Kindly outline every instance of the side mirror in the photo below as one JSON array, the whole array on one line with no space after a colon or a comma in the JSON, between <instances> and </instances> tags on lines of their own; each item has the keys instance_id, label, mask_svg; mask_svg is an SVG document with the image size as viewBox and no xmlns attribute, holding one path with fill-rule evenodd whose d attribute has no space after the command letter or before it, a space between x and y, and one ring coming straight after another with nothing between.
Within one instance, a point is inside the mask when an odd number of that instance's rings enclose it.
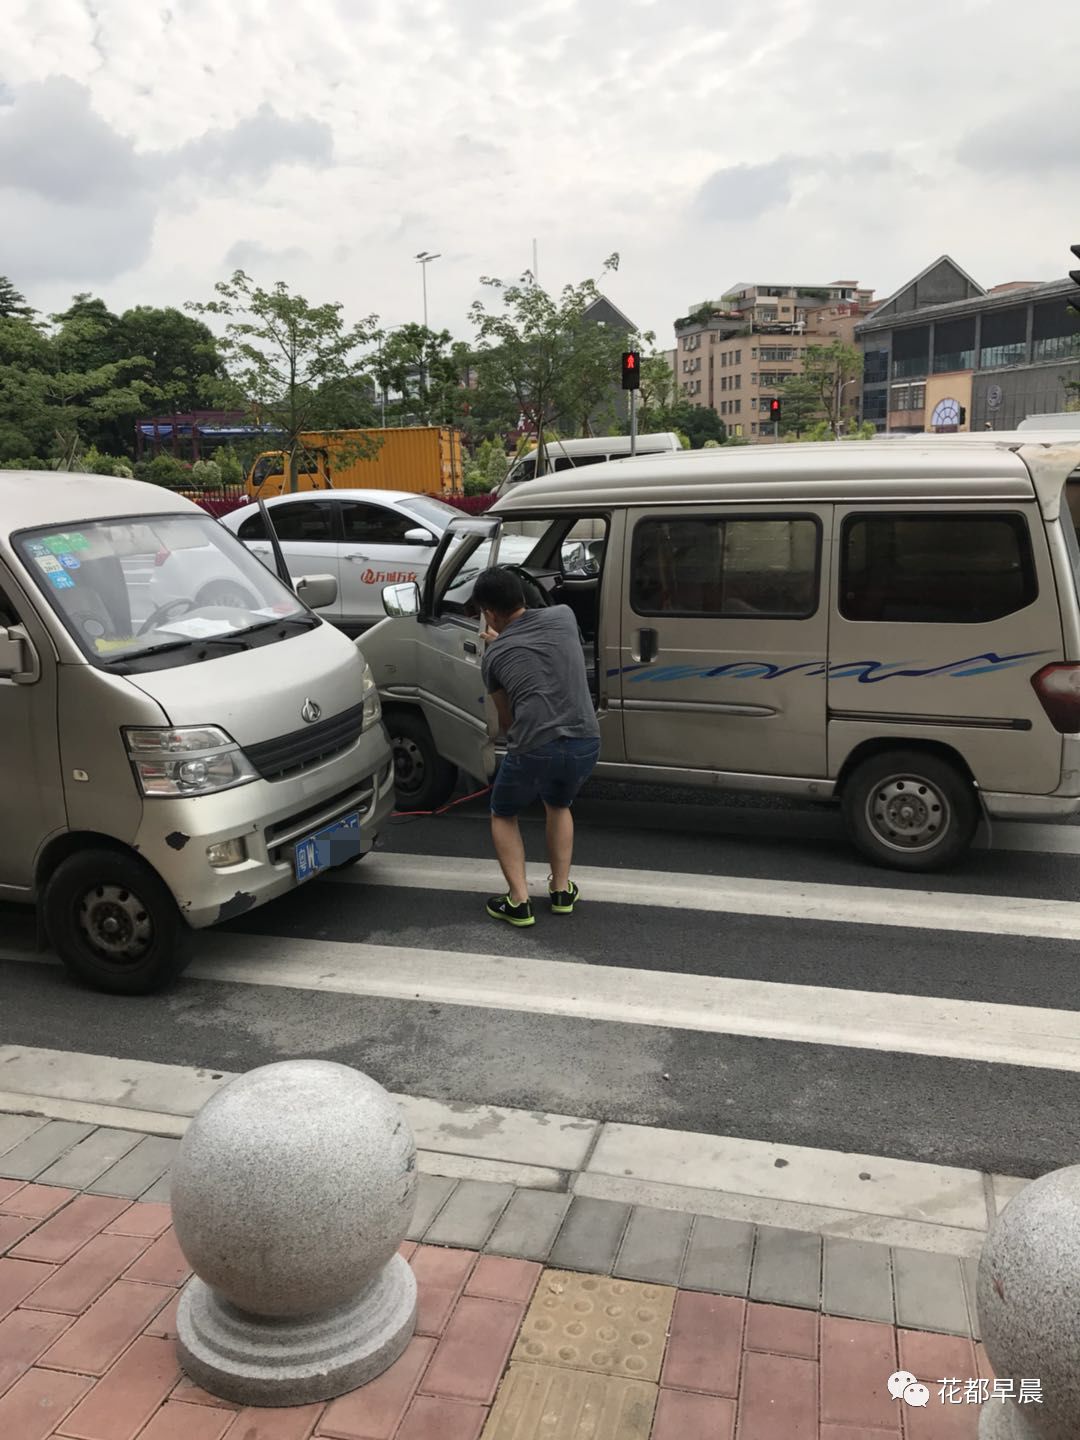
<instances>
[{"instance_id":1,"label":"side mirror","mask_svg":"<svg viewBox=\"0 0 1080 1440\"><path fill-rule=\"evenodd\" d=\"M38 679L40 672L36 653L28 637L21 627L0 628L0 678L10 679L16 682L27 683Z\"/></svg>"},{"instance_id":2,"label":"side mirror","mask_svg":"<svg viewBox=\"0 0 1080 1440\"><path fill-rule=\"evenodd\" d=\"M420 608L420 593L418 585L412 582L386 586L382 592L382 601L385 612L390 618L399 618L418 615Z\"/></svg>"},{"instance_id":3,"label":"side mirror","mask_svg":"<svg viewBox=\"0 0 1080 1440\"><path fill-rule=\"evenodd\" d=\"M405 532L404 539L407 543L428 546L433 546L437 543L436 538L431 532L423 528L414 528Z\"/></svg>"},{"instance_id":4,"label":"side mirror","mask_svg":"<svg viewBox=\"0 0 1080 1440\"><path fill-rule=\"evenodd\" d=\"M336 602L338 595L338 580L332 575L313 575L298 578L295 582L295 592L298 598L312 610L316 610L330 607Z\"/></svg>"}]
</instances>

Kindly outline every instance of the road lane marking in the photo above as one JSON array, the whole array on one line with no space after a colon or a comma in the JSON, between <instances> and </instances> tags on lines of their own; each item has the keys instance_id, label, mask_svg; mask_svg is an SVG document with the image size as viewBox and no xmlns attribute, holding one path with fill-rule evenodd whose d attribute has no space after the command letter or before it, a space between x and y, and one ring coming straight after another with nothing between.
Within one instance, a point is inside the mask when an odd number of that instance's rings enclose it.
<instances>
[{"instance_id":1,"label":"road lane marking","mask_svg":"<svg viewBox=\"0 0 1080 1440\"><path fill-rule=\"evenodd\" d=\"M1047 939L1080 940L1080 903L986 894L834 884L575 865L573 875L582 888L584 903L619 904L788 919ZM494 861L472 857L404 854L376 850L357 867L326 876L327 882L364 888L381 886L490 893L503 884ZM545 896L546 886L534 867L529 889L534 896Z\"/></svg>"},{"instance_id":2,"label":"road lane marking","mask_svg":"<svg viewBox=\"0 0 1080 1440\"><path fill-rule=\"evenodd\" d=\"M199 936L200 956L185 973L194 979L578 1019L722 1035L1048 1069L1080 1074L1080 1012L1045 1008L567 962L355 942L309 941L209 931ZM32 960L28 952L0 950L0 958ZM152 1108L166 1110L167 1085ZM0 1083L11 1089L6 1073L0 1068Z\"/></svg>"}]
</instances>

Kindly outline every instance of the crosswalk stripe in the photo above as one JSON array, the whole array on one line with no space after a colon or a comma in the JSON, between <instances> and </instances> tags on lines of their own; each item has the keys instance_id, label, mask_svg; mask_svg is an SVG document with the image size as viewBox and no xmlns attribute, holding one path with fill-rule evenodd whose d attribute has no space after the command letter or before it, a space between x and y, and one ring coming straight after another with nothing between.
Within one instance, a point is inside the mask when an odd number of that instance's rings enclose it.
<instances>
[{"instance_id":1,"label":"crosswalk stripe","mask_svg":"<svg viewBox=\"0 0 1080 1440\"><path fill-rule=\"evenodd\" d=\"M309 941L211 931L200 935L199 955L186 974L202 980L462 1006L774 1040L1080 1072L1080 1014L1073 1011L595 965L357 942ZM31 960L27 952L3 948L0 958Z\"/></svg>"},{"instance_id":2,"label":"crosswalk stripe","mask_svg":"<svg viewBox=\"0 0 1080 1440\"><path fill-rule=\"evenodd\" d=\"M1073 902L969 893L819 883L584 866L574 866L574 877L583 890L584 901L791 919L1064 940L1080 940L1080 906ZM460 856L417 855L376 851L357 867L326 876L330 883L495 893L502 888L495 862ZM544 883L534 877L529 888L534 895L544 894Z\"/></svg>"}]
</instances>

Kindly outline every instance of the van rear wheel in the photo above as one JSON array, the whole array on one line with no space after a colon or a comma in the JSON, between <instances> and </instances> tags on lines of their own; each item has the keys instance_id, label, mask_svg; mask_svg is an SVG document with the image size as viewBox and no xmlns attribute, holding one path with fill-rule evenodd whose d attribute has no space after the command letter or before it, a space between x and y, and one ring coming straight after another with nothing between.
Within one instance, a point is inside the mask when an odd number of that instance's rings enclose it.
<instances>
[{"instance_id":1,"label":"van rear wheel","mask_svg":"<svg viewBox=\"0 0 1080 1440\"><path fill-rule=\"evenodd\" d=\"M403 811L427 811L436 809L451 797L456 787L458 776L457 767L438 754L428 725L422 715L400 708L384 715L384 721L390 740L394 761L397 808Z\"/></svg>"},{"instance_id":2,"label":"van rear wheel","mask_svg":"<svg viewBox=\"0 0 1080 1440\"><path fill-rule=\"evenodd\" d=\"M953 764L931 753L897 750L876 755L859 765L846 784L841 803L850 838L863 855L880 866L912 872L927 872L945 869L957 861L969 848L978 823L979 809L973 784Z\"/></svg>"},{"instance_id":3,"label":"van rear wheel","mask_svg":"<svg viewBox=\"0 0 1080 1440\"><path fill-rule=\"evenodd\" d=\"M179 975L187 962L190 933L168 889L154 871L142 861L123 852L102 848L81 851L62 861L47 883L42 900L43 912L50 941L69 973L80 982L97 990L120 995L141 995L157 992Z\"/></svg>"}]
</instances>

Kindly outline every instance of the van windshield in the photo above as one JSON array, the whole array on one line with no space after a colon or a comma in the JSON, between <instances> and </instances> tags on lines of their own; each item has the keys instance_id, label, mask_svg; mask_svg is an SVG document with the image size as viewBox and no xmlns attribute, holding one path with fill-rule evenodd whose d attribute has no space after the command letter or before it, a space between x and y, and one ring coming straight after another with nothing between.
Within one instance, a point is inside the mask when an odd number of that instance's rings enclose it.
<instances>
[{"instance_id":1,"label":"van windshield","mask_svg":"<svg viewBox=\"0 0 1080 1440\"><path fill-rule=\"evenodd\" d=\"M151 515L82 523L77 528L43 527L14 536L16 548L44 595L86 654L97 663L110 666L170 651L170 663L181 664L201 657L208 643L215 654L248 647L241 637L282 622L318 623L290 590L210 515Z\"/></svg>"}]
</instances>

